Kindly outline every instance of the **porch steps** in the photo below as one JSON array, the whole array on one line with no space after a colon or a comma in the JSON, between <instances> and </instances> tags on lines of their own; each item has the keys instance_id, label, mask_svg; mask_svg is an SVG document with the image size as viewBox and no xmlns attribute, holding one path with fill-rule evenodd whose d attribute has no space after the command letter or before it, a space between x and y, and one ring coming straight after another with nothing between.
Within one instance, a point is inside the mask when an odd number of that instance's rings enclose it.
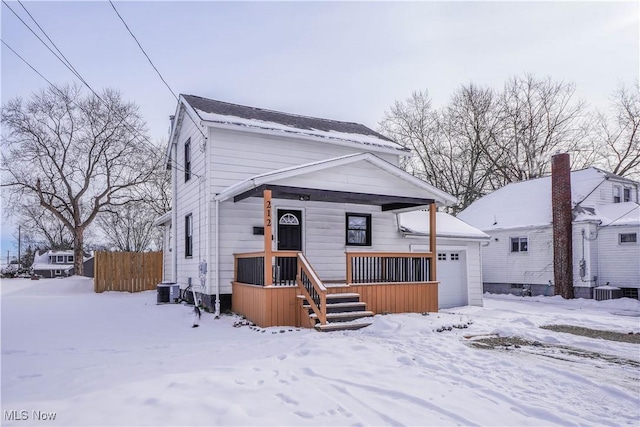
<instances>
[{"instance_id":1,"label":"porch steps","mask_svg":"<svg viewBox=\"0 0 640 427\"><path fill-rule=\"evenodd\" d=\"M317 316L313 311L307 301L303 301L303 307L308 310L309 318L315 323L315 330L322 331L355 330L368 326L372 323L363 320L363 319L374 316L374 312L366 310L366 303L360 301L360 295L356 293L339 293L335 294L326 294L327 325L320 325Z\"/></svg>"}]
</instances>

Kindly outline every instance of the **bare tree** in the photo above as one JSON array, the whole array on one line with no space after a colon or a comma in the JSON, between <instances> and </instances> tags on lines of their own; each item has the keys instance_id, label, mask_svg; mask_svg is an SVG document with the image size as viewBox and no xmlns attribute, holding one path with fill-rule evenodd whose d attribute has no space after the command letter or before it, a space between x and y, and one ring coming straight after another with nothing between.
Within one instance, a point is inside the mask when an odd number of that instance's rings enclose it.
<instances>
[{"instance_id":1,"label":"bare tree","mask_svg":"<svg viewBox=\"0 0 640 427\"><path fill-rule=\"evenodd\" d=\"M632 85L622 85L614 94L608 116L598 112L596 123L596 139L601 142L602 148L600 152L601 162L605 169L620 176L627 176L634 179L640 179L640 86L637 81Z\"/></svg>"},{"instance_id":2,"label":"bare tree","mask_svg":"<svg viewBox=\"0 0 640 427\"><path fill-rule=\"evenodd\" d=\"M558 152L570 152L574 160L574 168L586 167L592 159L585 159L583 155L590 152L584 147L588 130L585 103L574 99L575 85L570 83L554 82L549 78L541 79L526 74L524 78L514 77L506 83L501 99L504 126L501 136L497 141L491 160L494 165L495 171L501 178L504 184L548 175L550 171L550 160L552 155Z\"/></svg>"},{"instance_id":3,"label":"bare tree","mask_svg":"<svg viewBox=\"0 0 640 427\"><path fill-rule=\"evenodd\" d=\"M83 274L83 243L86 229L102 211L132 202L132 189L146 181L152 172L148 169L142 136L145 131L145 124L134 104L123 100L119 92L107 89L98 96L94 94L84 95L78 86L66 86L62 88L52 87L36 93L26 102L18 98L10 101L2 108L1 121L6 134L2 142L1 169L8 178L2 185L10 190L12 203L18 208L38 205L52 213L73 235L75 274Z\"/></svg>"},{"instance_id":4,"label":"bare tree","mask_svg":"<svg viewBox=\"0 0 640 427\"><path fill-rule=\"evenodd\" d=\"M162 250L162 230L154 224L158 217L171 209L171 185L170 176L165 166L165 154L160 149L154 155L149 157L149 166L153 171L148 181L134 189L136 197L140 201L111 209L108 213L101 214L97 219L98 226L102 230L106 246L120 251L139 252L150 250Z\"/></svg>"},{"instance_id":5,"label":"bare tree","mask_svg":"<svg viewBox=\"0 0 640 427\"><path fill-rule=\"evenodd\" d=\"M22 227L23 239L26 243L34 246L39 249L64 250L69 250L73 249L73 234L54 214L47 210L43 210L39 205L24 205L19 210L20 223Z\"/></svg>"}]
</instances>

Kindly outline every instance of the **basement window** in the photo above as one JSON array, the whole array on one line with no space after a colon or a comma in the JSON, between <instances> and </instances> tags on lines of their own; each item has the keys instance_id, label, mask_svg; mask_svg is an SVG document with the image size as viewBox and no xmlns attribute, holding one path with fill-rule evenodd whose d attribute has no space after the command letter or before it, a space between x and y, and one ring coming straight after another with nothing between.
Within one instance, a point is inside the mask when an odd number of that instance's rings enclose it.
<instances>
[{"instance_id":1,"label":"basement window","mask_svg":"<svg viewBox=\"0 0 640 427\"><path fill-rule=\"evenodd\" d=\"M353 246L371 246L371 214L350 213L346 213L346 245Z\"/></svg>"},{"instance_id":2,"label":"basement window","mask_svg":"<svg viewBox=\"0 0 640 427\"><path fill-rule=\"evenodd\" d=\"M637 233L621 233L617 236L619 236L619 244L633 244L637 243Z\"/></svg>"},{"instance_id":3,"label":"basement window","mask_svg":"<svg viewBox=\"0 0 640 427\"><path fill-rule=\"evenodd\" d=\"M526 237L513 237L511 238L510 239L511 247L511 251L512 253L523 252L528 252L528 238Z\"/></svg>"}]
</instances>

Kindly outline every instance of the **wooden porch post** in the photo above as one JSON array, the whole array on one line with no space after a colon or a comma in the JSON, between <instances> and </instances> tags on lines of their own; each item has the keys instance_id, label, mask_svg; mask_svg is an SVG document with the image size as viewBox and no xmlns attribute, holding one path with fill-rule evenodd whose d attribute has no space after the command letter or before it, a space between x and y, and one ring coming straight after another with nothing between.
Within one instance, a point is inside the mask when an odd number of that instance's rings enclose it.
<instances>
[{"instance_id":1,"label":"wooden porch post","mask_svg":"<svg viewBox=\"0 0 640 427\"><path fill-rule=\"evenodd\" d=\"M264 251L265 255L264 264L264 285L269 286L273 285L272 262L272 202L271 200L272 194L271 190L266 189L263 191L264 207Z\"/></svg>"},{"instance_id":2,"label":"wooden porch post","mask_svg":"<svg viewBox=\"0 0 640 427\"><path fill-rule=\"evenodd\" d=\"M436 264L437 260L436 243L436 204L431 202L429 209L430 228L429 229L430 252L432 253L430 273L429 281L436 281Z\"/></svg>"}]
</instances>

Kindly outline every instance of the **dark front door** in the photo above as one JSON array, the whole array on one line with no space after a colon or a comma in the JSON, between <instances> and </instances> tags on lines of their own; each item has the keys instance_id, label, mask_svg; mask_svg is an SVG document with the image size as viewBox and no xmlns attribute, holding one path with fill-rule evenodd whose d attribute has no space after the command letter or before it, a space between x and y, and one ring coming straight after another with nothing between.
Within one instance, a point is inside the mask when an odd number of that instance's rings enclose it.
<instances>
[{"instance_id":1,"label":"dark front door","mask_svg":"<svg viewBox=\"0 0 640 427\"><path fill-rule=\"evenodd\" d=\"M280 210L279 208L277 218L278 218L277 249L281 251L302 251L302 212L298 210ZM297 258L287 258L283 257L277 259L275 279L281 281L291 281L295 280L297 269Z\"/></svg>"}]
</instances>

